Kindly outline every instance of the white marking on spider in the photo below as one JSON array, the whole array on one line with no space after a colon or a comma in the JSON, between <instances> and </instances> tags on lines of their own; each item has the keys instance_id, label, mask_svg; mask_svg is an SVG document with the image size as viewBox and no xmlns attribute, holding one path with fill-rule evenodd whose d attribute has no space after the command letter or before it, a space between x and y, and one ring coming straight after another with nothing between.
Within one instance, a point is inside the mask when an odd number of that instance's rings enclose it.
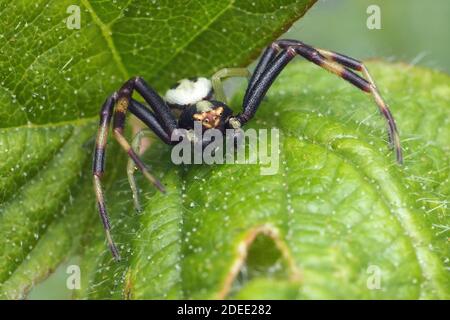
<instances>
[{"instance_id":1,"label":"white marking on spider","mask_svg":"<svg viewBox=\"0 0 450 320\"><path fill-rule=\"evenodd\" d=\"M210 94L212 87L211 81L208 78L201 77L194 80L184 79L180 80L175 88L170 89L166 92L165 99L169 104L185 105L189 105L194 104L199 101L204 100Z\"/></svg>"}]
</instances>

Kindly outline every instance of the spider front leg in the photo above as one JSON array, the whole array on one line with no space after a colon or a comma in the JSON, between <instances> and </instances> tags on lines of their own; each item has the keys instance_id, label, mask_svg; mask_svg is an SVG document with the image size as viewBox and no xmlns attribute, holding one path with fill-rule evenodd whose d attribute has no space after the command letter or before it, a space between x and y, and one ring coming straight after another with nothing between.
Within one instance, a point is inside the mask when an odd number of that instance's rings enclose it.
<instances>
[{"instance_id":1,"label":"spider front leg","mask_svg":"<svg viewBox=\"0 0 450 320\"><path fill-rule=\"evenodd\" d=\"M105 204L105 199L101 181L104 171L106 142L111 119L113 116L113 132L116 139L145 177L153 183L160 191L165 192L165 190L161 183L149 172L145 165L139 157L133 150L123 134L127 109L147 125L151 129L166 143L170 143L170 136L173 130L177 127L176 122L168 107L162 99L154 90L147 86L141 78L132 78L123 85L121 89L106 100L100 112L100 121L94 155L93 170L94 189L96 194L98 210L104 226L108 243L111 251L116 261L120 260L120 256L116 246L111 236L111 227ZM146 100L156 113L154 114L144 105L132 99L131 96L134 89Z\"/></svg>"},{"instance_id":2,"label":"spider front leg","mask_svg":"<svg viewBox=\"0 0 450 320\"><path fill-rule=\"evenodd\" d=\"M101 179L104 173L105 165L105 151L108 133L112 115L115 102L117 98L117 94L114 94L106 99L101 109L100 116L100 120L94 153L93 168L93 180L99 214L104 226L107 240L109 247L116 261L120 261L120 255L114 242L111 235L111 226L107 212L105 203L104 192L101 183Z\"/></svg>"},{"instance_id":3,"label":"spider front leg","mask_svg":"<svg viewBox=\"0 0 450 320\"><path fill-rule=\"evenodd\" d=\"M396 156L398 163L402 163L403 159L399 136L395 121L387 105L382 98L370 74L365 66L359 61L341 54L321 49L317 49L296 40L278 40L265 50L261 59L256 68L243 102L243 113L236 117L240 124L243 124L252 118L268 89L279 74L295 55L299 55L321 67L339 76L361 90L372 95L380 111L387 122L390 145L395 148ZM365 79L350 70L351 69L362 72L368 79Z\"/></svg>"}]
</instances>

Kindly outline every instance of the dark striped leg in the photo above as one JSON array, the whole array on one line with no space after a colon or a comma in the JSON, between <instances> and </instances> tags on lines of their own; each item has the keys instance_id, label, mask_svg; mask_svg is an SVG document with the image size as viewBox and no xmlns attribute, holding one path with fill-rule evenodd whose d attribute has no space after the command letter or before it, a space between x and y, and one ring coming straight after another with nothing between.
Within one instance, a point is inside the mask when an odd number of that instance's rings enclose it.
<instances>
[{"instance_id":1,"label":"dark striped leg","mask_svg":"<svg viewBox=\"0 0 450 320\"><path fill-rule=\"evenodd\" d=\"M330 61L334 61L340 64L353 70L361 72L369 82L375 87L377 87L371 75L368 70L362 62L353 58L347 56L336 52L317 48L316 50L323 56Z\"/></svg>"},{"instance_id":2,"label":"dark striped leg","mask_svg":"<svg viewBox=\"0 0 450 320\"><path fill-rule=\"evenodd\" d=\"M149 171L143 162L130 145L123 135L123 131L125 123L125 117L128 109L151 128L166 143L170 143L170 135L177 127L176 121L167 105L160 96L139 77L134 77L127 81L118 92L117 104L114 115L113 124L115 138L133 161L138 169L143 173L145 177L161 191L165 193L165 188ZM134 89L139 93L154 111L153 113L143 105L131 98Z\"/></svg>"},{"instance_id":3,"label":"dark striped leg","mask_svg":"<svg viewBox=\"0 0 450 320\"><path fill-rule=\"evenodd\" d=\"M254 86L266 69L268 65L272 62L280 50L279 46L274 42L269 46L265 49L261 56L255 69L253 72L246 90L244 98L244 104L248 102L248 97Z\"/></svg>"},{"instance_id":4,"label":"dark striped leg","mask_svg":"<svg viewBox=\"0 0 450 320\"><path fill-rule=\"evenodd\" d=\"M402 152L400 143L400 139L394 118L393 117L387 104L381 96L377 88L377 86L370 73L366 66L362 62L342 54L322 49L317 49L318 52L329 61L334 61L340 64L353 70L361 72L370 84L370 92L374 98L377 105L380 111L387 120L388 125L389 141L390 145L395 148L397 154L397 158L400 163L402 163Z\"/></svg>"},{"instance_id":5,"label":"dark striped leg","mask_svg":"<svg viewBox=\"0 0 450 320\"><path fill-rule=\"evenodd\" d=\"M384 117L388 126L389 142L392 147L394 147L398 163L403 163L403 158L399 135L394 118L393 117L388 106L384 101L379 92L375 84L366 67L363 66L361 62L342 55L335 54L331 52L326 52L328 58L315 49L310 47L296 47L296 52L310 61L335 74L346 80L363 91L372 95L381 113ZM367 80L359 76L344 66L346 65L355 70L363 72L366 76Z\"/></svg>"},{"instance_id":6,"label":"dark striped leg","mask_svg":"<svg viewBox=\"0 0 450 320\"><path fill-rule=\"evenodd\" d=\"M342 54L322 49L317 49L298 41L292 40L279 40L279 47L293 46L298 53L310 61L339 76L348 81L362 90L372 95L381 113L386 120L388 128L389 140L390 145L395 149L397 161L401 164L403 161L402 151L398 132L395 121L388 106L382 98L373 79L368 70L362 62ZM366 79L360 77L348 69L350 69L361 72Z\"/></svg>"},{"instance_id":7,"label":"dark striped leg","mask_svg":"<svg viewBox=\"0 0 450 320\"><path fill-rule=\"evenodd\" d=\"M165 101L159 96L157 92L152 89L141 77L137 77L132 79L134 82L134 88L144 99L147 103L154 111L154 115L158 121L168 134L170 138L170 136L177 127L177 121L174 117L170 109L167 105Z\"/></svg>"},{"instance_id":8,"label":"dark striped leg","mask_svg":"<svg viewBox=\"0 0 450 320\"><path fill-rule=\"evenodd\" d=\"M105 166L105 151L108 133L112 115L114 106L116 99L116 93L107 99L103 105L100 114L100 120L94 153L93 168L93 176L94 188L96 195L98 210L104 226L109 247L115 259L119 262L120 258L119 253L111 235L111 227L105 204L104 194L101 183L101 179L103 175Z\"/></svg>"},{"instance_id":9,"label":"dark striped leg","mask_svg":"<svg viewBox=\"0 0 450 320\"><path fill-rule=\"evenodd\" d=\"M124 84L118 92L117 109L126 112L129 107L130 107L132 94L135 89L144 99L148 105L153 111L153 115L164 130L170 136L177 127L177 122L165 101L140 77L133 77ZM135 104L135 111L140 105Z\"/></svg>"},{"instance_id":10,"label":"dark striped leg","mask_svg":"<svg viewBox=\"0 0 450 320\"><path fill-rule=\"evenodd\" d=\"M236 115L236 120L241 124L238 126L242 126L252 118L256 112L262 100L270 87L276 78L288 63L296 56L296 52L291 48L283 49L268 65L262 74L254 84L252 89L249 92L247 98L243 103L243 112L237 116Z\"/></svg>"},{"instance_id":11,"label":"dark striped leg","mask_svg":"<svg viewBox=\"0 0 450 320\"><path fill-rule=\"evenodd\" d=\"M131 98L131 102L128 108L128 110L140 120L158 136L161 140L167 144L173 144L170 138L170 136L162 126L156 117L154 113L141 103Z\"/></svg>"},{"instance_id":12,"label":"dark striped leg","mask_svg":"<svg viewBox=\"0 0 450 320\"><path fill-rule=\"evenodd\" d=\"M279 47L285 50L293 50L299 55L346 80L363 91L372 95L383 116L385 117L388 126L389 140L390 144L395 148L397 161L402 164L403 159L399 135L397 130L395 121L387 105L384 101L379 93L375 84L367 69L361 62L349 57L329 51L314 48L296 40L277 40L270 48L274 50ZM238 120L248 121L254 114L262 98L257 96L262 93L265 94L267 90L266 86L270 86L274 80L272 78L277 76L281 70L277 70L277 68L284 68L285 64L280 63L277 59L281 54L275 58L270 62L266 62L265 70L255 83L244 100L244 111L242 115L238 116ZM362 72L367 78L367 80L354 73L350 69ZM265 87L259 90L259 86ZM272 56L271 52L268 56Z\"/></svg>"},{"instance_id":13,"label":"dark striped leg","mask_svg":"<svg viewBox=\"0 0 450 320\"><path fill-rule=\"evenodd\" d=\"M93 164L93 177L99 212L104 225L109 246L113 255L116 260L120 260L120 256L111 236L111 227L106 209L104 194L101 184L101 178L104 172L105 149L111 118L113 117L114 136L125 151L126 151L137 167L151 183L152 182L160 191L165 192L163 185L150 173L142 161L133 150L123 135L126 113L128 109L158 135L166 143L170 142L170 136L172 132L176 127L176 121L172 115L169 108L154 90L147 86L141 78L137 77L131 79L125 83L119 91L107 99L102 107ZM153 109L155 113L153 113L145 106L130 98L134 90L138 91Z\"/></svg>"}]
</instances>

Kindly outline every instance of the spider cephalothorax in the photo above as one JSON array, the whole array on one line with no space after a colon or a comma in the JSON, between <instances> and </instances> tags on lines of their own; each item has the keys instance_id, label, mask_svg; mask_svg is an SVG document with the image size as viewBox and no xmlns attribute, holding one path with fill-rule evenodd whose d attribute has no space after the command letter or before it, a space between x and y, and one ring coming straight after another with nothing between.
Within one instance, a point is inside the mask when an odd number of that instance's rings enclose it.
<instances>
[{"instance_id":1,"label":"spider cephalothorax","mask_svg":"<svg viewBox=\"0 0 450 320\"><path fill-rule=\"evenodd\" d=\"M110 225L100 180L104 171L105 149L109 126L112 118L114 136L141 172L160 190L164 192L164 187L149 171L123 135L126 111L129 111L137 117L165 143L173 145L180 141L171 139L172 134L179 129L193 130L195 121L201 122L203 130L218 129L222 132L229 128L237 131L253 118L267 91L283 69L294 57L298 55L335 74L359 89L371 95L387 122L390 144L394 147L398 163L403 161L399 137L394 119L387 105L381 97L373 80L364 64L352 58L335 52L315 48L296 40L277 40L265 49L250 79L242 104L242 112L234 116L228 105L221 82L221 78L240 76L249 77L248 69L236 68L223 69L214 74L211 80L202 77L181 80L167 91L164 99L139 77L130 78L119 90L106 99L100 113L100 122L94 155L93 172L94 184L99 212L105 228L108 242L114 257L118 260L120 256L110 234ZM143 97L147 105L141 103L133 99L132 94L135 89ZM363 78L353 71L362 72ZM201 143L209 143L204 139Z\"/></svg>"},{"instance_id":2,"label":"spider cephalothorax","mask_svg":"<svg viewBox=\"0 0 450 320\"><path fill-rule=\"evenodd\" d=\"M232 110L222 102L211 100L202 100L193 105L189 106L184 109L180 116L179 123L179 127L186 129L194 129L194 122L197 121L201 122L203 130L211 129L212 128L217 129L223 132L230 116L232 115Z\"/></svg>"}]
</instances>

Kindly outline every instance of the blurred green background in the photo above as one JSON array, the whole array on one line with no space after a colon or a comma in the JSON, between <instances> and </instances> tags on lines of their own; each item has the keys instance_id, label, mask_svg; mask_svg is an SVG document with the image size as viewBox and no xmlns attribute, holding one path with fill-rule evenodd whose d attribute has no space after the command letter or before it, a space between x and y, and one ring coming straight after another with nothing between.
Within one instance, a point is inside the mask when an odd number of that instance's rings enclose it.
<instances>
[{"instance_id":1,"label":"blurred green background","mask_svg":"<svg viewBox=\"0 0 450 320\"><path fill-rule=\"evenodd\" d=\"M319 0L302 19L293 26L286 36L301 40L312 45L325 48L344 53L360 59L379 57L392 61L400 61L417 64L444 71L448 73L450 69L450 42L449 33L450 1L446 0L336 0ZM380 8L381 16L381 30L371 30L367 28L366 23L369 16L366 12L369 5L376 5Z\"/></svg>"},{"instance_id":2,"label":"blurred green background","mask_svg":"<svg viewBox=\"0 0 450 320\"><path fill-rule=\"evenodd\" d=\"M444 0L329 0L319 0L303 19L293 25L284 37L301 40L312 45L340 52L361 59L381 57L390 61L401 61L412 64L417 64L444 71L448 73L450 69L450 49L449 34L450 0ZM69 299L72 292L66 288L66 269L68 265L77 263L76 258L64 264L48 279L34 288L28 298L33 299ZM371 4L379 6L381 14L381 29L368 30L367 21L369 15L366 11Z\"/></svg>"}]
</instances>

